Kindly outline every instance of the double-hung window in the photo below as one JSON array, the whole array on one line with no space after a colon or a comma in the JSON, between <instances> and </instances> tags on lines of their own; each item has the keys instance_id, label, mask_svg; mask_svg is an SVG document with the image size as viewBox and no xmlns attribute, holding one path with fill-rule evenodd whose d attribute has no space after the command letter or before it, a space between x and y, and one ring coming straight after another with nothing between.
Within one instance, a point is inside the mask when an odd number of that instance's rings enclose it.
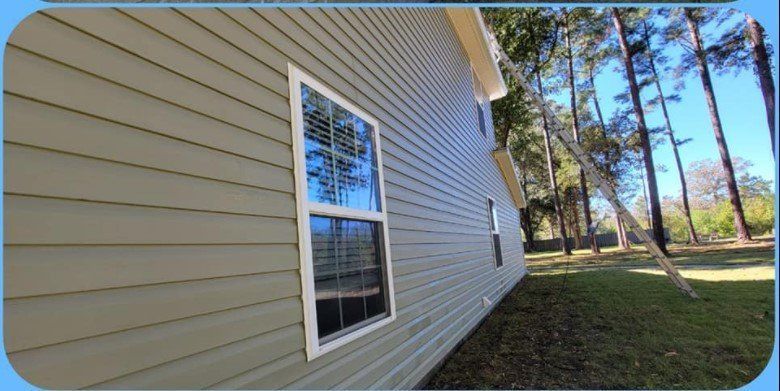
<instances>
[{"instance_id":1,"label":"double-hung window","mask_svg":"<svg viewBox=\"0 0 780 391\"><path fill-rule=\"evenodd\" d=\"M472 77L473 87L475 99L477 119L478 128L483 137L487 138L487 130L484 107L486 99L485 98L486 95L483 88L481 83L477 76L476 72L472 69Z\"/></svg>"},{"instance_id":2,"label":"double-hung window","mask_svg":"<svg viewBox=\"0 0 780 391\"><path fill-rule=\"evenodd\" d=\"M488 215L490 232L494 257L495 265L498 269L503 266L503 259L501 247L497 210L495 202L492 198L488 197Z\"/></svg>"},{"instance_id":3,"label":"double-hung window","mask_svg":"<svg viewBox=\"0 0 780 391\"><path fill-rule=\"evenodd\" d=\"M290 64L290 82L295 163L302 287L308 358L312 359L393 321L395 314L378 122L345 99Z\"/></svg>"}]
</instances>

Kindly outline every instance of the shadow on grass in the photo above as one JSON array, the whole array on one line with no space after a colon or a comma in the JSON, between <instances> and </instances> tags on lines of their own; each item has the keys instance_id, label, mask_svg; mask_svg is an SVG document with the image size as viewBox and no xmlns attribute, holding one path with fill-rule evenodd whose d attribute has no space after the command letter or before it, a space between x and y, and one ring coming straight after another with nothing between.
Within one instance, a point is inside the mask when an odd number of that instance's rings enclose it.
<instances>
[{"instance_id":1,"label":"shadow on grass","mask_svg":"<svg viewBox=\"0 0 780 391\"><path fill-rule=\"evenodd\" d=\"M745 281L717 281L689 280L703 299L694 301L680 294L664 276L620 270L601 270L562 275L533 275L526 277L429 382L428 388L439 389L529 388L534 389L613 389L650 388L687 389L736 388L749 382L763 370L769 358L773 343L773 280Z\"/></svg>"}]
</instances>

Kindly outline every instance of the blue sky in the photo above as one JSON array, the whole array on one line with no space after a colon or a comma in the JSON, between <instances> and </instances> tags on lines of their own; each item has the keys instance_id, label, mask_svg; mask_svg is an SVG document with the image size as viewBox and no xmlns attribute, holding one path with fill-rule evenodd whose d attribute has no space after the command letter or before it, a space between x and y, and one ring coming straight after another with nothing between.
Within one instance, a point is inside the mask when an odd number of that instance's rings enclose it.
<instances>
[{"instance_id":1,"label":"blue sky","mask_svg":"<svg viewBox=\"0 0 780 391\"><path fill-rule=\"evenodd\" d=\"M754 163L749 172L773 181L775 170L763 100L754 75L750 70L736 76L732 74L721 76L713 74L713 83L727 142L732 158L741 157ZM686 171L690 162L709 158L720 160L698 72L692 72L686 80L685 89L678 92L682 100L678 103L672 103L669 108L672 125L677 139L692 138L691 142L681 146L681 157ZM626 90L622 64L613 61L596 78L596 86L604 114L608 117L618 106L613 99L616 94ZM653 153L656 166L664 165L667 172L657 172L660 196L679 196L680 184L671 147L665 137L663 142ZM660 127L664 123L660 109L646 113L647 126ZM681 51L678 45L670 46L666 53L672 60L669 65L677 65ZM661 81L665 94L673 94L675 82L669 74ZM560 103L568 106L568 90L564 90L556 99ZM643 93L643 104L654 95L654 88ZM744 18L740 15L733 18L734 23L744 23ZM714 26L702 32L717 34L718 30Z\"/></svg>"}]
</instances>

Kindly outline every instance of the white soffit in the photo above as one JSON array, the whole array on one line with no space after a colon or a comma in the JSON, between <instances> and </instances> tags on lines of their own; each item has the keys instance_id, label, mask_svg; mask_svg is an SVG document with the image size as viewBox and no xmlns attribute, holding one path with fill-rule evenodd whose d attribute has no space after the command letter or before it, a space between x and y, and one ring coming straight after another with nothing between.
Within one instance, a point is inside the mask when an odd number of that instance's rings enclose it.
<instances>
[{"instance_id":1,"label":"white soffit","mask_svg":"<svg viewBox=\"0 0 780 391\"><path fill-rule=\"evenodd\" d=\"M446 8L446 12L461 43L473 65L476 72L483 86L491 101L501 98L507 94L507 89L498 65L491 52L488 32L481 14L478 8Z\"/></svg>"},{"instance_id":2,"label":"white soffit","mask_svg":"<svg viewBox=\"0 0 780 391\"><path fill-rule=\"evenodd\" d=\"M498 164L516 207L521 209L527 207L525 196L520 185L514 162L508 149L506 148L500 148L493 151L493 156Z\"/></svg>"}]
</instances>

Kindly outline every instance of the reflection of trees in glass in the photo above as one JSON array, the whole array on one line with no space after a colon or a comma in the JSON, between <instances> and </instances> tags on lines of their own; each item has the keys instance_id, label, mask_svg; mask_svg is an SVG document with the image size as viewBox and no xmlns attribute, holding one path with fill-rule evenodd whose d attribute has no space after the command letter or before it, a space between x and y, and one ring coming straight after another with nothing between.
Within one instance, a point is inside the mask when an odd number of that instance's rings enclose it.
<instances>
[{"instance_id":1,"label":"reflection of trees in glass","mask_svg":"<svg viewBox=\"0 0 780 391\"><path fill-rule=\"evenodd\" d=\"M379 210L377 165L373 145L373 127L361 119L307 86L302 84L302 95L308 183L310 200L325 203L368 210Z\"/></svg>"},{"instance_id":2,"label":"reflection of trees in glass","mask_svg":"<svg viewBox=\"0 0 780 391\"><path fill-rule=\"evenodd\" d=\"M381 260L382 243L380 223L313 215L310 219L311 224L315 287L317 306L318 329L321 337L336 335L340 331L378 315L386 313L384 281L384 273Z\"/></svg>"}]
</instances>

